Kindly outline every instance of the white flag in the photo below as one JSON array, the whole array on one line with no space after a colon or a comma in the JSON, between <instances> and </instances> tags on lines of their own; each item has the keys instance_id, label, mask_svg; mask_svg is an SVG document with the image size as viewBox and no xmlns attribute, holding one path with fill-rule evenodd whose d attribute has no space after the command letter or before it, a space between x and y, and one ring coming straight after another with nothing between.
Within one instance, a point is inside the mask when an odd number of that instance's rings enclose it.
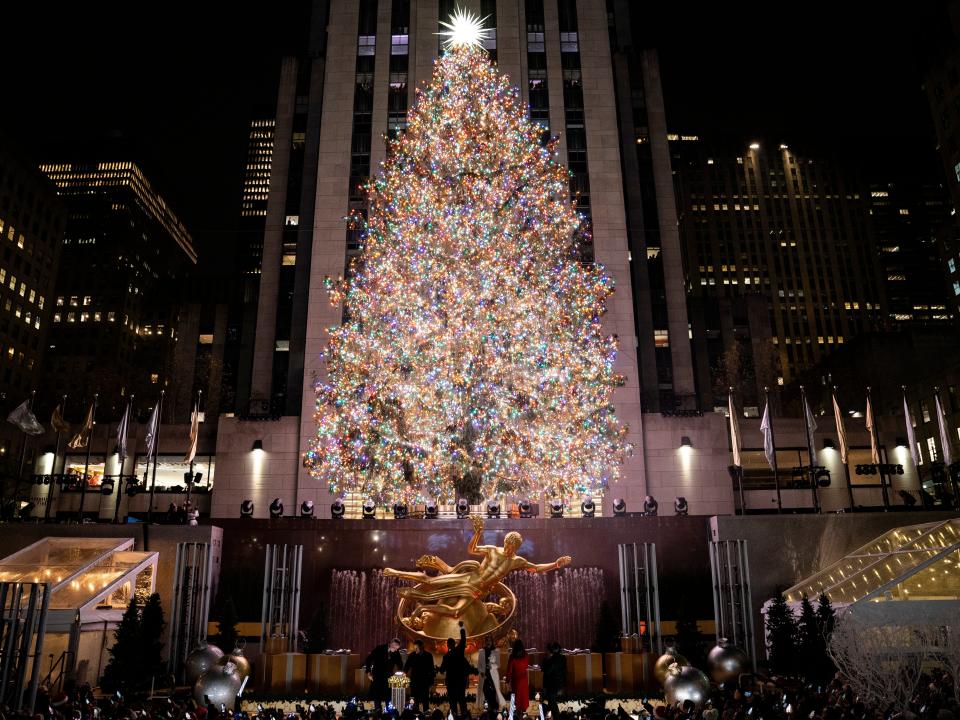
<instances>
[{"instance_id":1,"label":"white flag","mask_svg":"<svg viewBox=\"0 0 960 720\"><path fill-rule=\"evenodd\" d=\"M159 426L159 420L160 402L158 401L155 405L148 421L146 431L147 461L154 455L156 439Z\"/></svg>"},{"instance_id":2,"label":"white flag","mask_svg":"<svg viewBox=\"0 0 960 720\"><path fill-rule=\"evenodd\" d=\"M769 401L767 401L762 419L760 428L763 434L764 454L771 468L775 473L777 469L774 442L772 429L769 412Z\"/></svg>"},{"instance_id":3,"label":"white flag","mask_svg":"<svg viewBox=\"0 0 960 720\"><path fill-rule=\"evenodd\" d=\"M836 428L839 442L839 449L842 463L847 464L848 449L847 440L845 430L843 416L838 404L835 394L832 397Z\"/></svg>"},{"instance_id":4,"label":"white flag","mask_svg":"<svg viewBox=\"0 0 960 720\"><path fill-rule=\"evenodd\" d=\"M31 400L26 400L15 408L7 417L7 421L16 426L26 434L35 436L44 434L45 430L33 413L31 409Z\"/></svg>"},{"instance_id":5,"label":"white flag","mask_svg":"<svg viewBox=\"0 0 960 720\"><path fill-rule=\"evenodd\" d=\"M915 466L919 466L918 450L915 435L914 425L905 393L904 394L903 401L904 413L908 442L910 454Z\"/></svg>"},{"instance_id":6,"label":"white flag","mask_svg":"<svg viewBox=\"0 0 960 720\"><path fill-rule=\"evenodd\" d=\"M865 424L870 438L871 448L871 463L875 465L879 465L880 461L876 437L874 430L874 421L871 400L868 393L867 399Z\"/></svg>"},{"instance_id":7,"label":"white flag","mask_svg":"<svg viewBox=\"0 0 960 720\"><path fill-rule=\"evenodd\" d=\"M804 395L804 406L807 446L809 457L809 461L811 465L815 464L816 458L816 451L815 447L814 434L817 428L817 424L806 398Z\"/></svg>"},{"instance_id":8,"label":"white flag","mask_svg":"<svg viewBox=\"0 0 960 720\"><path fill-rule=\"evenodd\" d=\"M127 438L129 427L130 403L128 403L117 430L117 449L119 460L120 473L122 474L123 470L123 464L128 452L127 442Z\"/></svg>"},{"instance_id":9,"label":"white flag","mask_svg":"<svg viewBox=\"0 0 960 720\"><path fill-rule=\"evenodd\" d=\"M199 403L197 403L191 415L191 424L189 438L189 444L187 452L184 458L183 462L187 464L192 463L196 455L199 430Z\"/></svg>"},{"instance_id":10,"label":"white flag","mask_svg":"<svg viewBox=\"0 0 960 720\"><path fill-rule=\"evenodd\" d=\"M951 441L949 434L949 430L939 397L939 392L935 396L936 409L944 464L949 467L953 462Z\"/></svg>"},{"instance_id":11,"label":"white flag","mask_svg":"<svg viewBox=\"0 0 960 720\"><path fill-rule=\"evenodd\" d=\"M732 393L728 397L728 407L731 441L733 457L733 466L742 467L741 452L741 440L739 422L734 403Z\"/></svg>"}]
</instances>

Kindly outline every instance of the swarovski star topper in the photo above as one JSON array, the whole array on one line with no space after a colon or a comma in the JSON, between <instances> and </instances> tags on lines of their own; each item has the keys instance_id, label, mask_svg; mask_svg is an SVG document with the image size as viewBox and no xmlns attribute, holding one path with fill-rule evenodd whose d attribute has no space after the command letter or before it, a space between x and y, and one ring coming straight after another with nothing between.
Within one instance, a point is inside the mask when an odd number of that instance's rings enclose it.
<instances>
[{"instance_id":1,"label":"swarovski star topper","mask_svg":"<svg viewBox=\"0 0 960 720\"><path fill-rule=\"evenodd\" d=\"M444 37L444 45L449 48L459 45L469 45L482 46L483 42L489 38L492 31L489 27L484 29L483 24L488 18L482 18L468 10L458 7L450 17L449 22L440 21L440 25L447 29L436 34Z\"/></svg>"}]
</instances>

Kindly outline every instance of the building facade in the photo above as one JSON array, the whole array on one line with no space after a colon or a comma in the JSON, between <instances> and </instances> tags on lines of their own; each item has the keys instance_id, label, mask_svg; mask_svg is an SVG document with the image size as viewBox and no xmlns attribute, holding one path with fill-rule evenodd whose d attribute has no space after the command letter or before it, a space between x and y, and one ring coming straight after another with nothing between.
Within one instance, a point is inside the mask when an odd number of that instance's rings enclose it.
<instances>
[{"instance_id":1,"label":"building facade","mask_svg":"<svg viewBox=\"0 0 960 720\"><path fill-rule=\"evenodd\" d=\"M135 393L146 408L172 381L184 278L197 259L189 232L135 164L121 161L86 164L47 164L40 167L54 183L69 212L57 283L45 370L44 397L51 402L66 394L79 405L88 403L97 392L104 417L120 417L125 397ZM175 396L170 394L165 407L176 417Z\"/></svg>"},{"instance_id":2,"label":"building facade","mask_svg":"<svg viewBox=\"0 0 960 720\"><path fill-rule=\"evenodd\" d=\"M870 222L870 199L859 182L840 173L836 164L802 157L783 145L765 146L756 141L736 152L712 151L697 139L677 136L673 142L682 233L687 261L687 276L698 383L705 408L724 404L728 385L744 389L746 405L758 406L763 386L782 386L856 334L883 327L886 315L884 295Z\"/></svg>"},{"instance_id":3,"label":"building facade","mask_svg":"<svg viewBox=\"0 0 960 720\"><path fill-rule=\"evenodd\" d=\"M30 397L31 392L39 389L43 362L54 304L54 289L66 222L66 208L56 195L56 189L46 176L17 154L4 139L0 144L0 262L0 408L5 414ZM0 430L0 459L20 450L23 434L7 422ZM49 408L34 404L37 412L48 412Z\"/></svg>"}]
</instances>

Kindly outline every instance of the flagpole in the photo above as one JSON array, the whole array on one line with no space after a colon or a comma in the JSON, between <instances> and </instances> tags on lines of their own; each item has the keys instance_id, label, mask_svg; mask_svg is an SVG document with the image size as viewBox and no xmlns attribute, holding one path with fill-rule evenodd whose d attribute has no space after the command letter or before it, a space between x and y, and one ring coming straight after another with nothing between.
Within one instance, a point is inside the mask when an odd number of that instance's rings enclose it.
<instances>
[{"instance_id":1,"label":"flagpole","mask_svg":"<svg viewBox=\"0 0 960 720\"><path fill-rule=\"evenodd\" d=\"M737 477L738 491L740 503L741 514L746 516L746 510L745 497L743 485L743 469L742 465L735 465L737 472ZM735 405L733 401L733 387L729 386L730 409L731 415L735 410ZM733 436L733 426L731 423L731 444L738 443L740 438Z\"/></svg>"},{"instance_id":2,"label":"flagpole","mask_svg":"<svg viewBox=\"0 0 960 720\"><path fill-rule=\"evenodd\" d=\"M55 445L55 450L50 472L50 490L48 491L47 504L45 511L45 522L49 521L51 508L55 489L58 484L56 480L56 470L57 458L59 454L62 431L62 423L57 426ZM61 402L61 422L62 420L62 413L66 403L67 395L63 394Z\"/></svg>"},{"instance_id":3,"label":"flagpole","mask_svg":"<svg viewBox=\"0 0 960 720\"><path fill-rule=\"evenodd\" d=\"M814 439L810 429L808 415L809 411L810 412L804 386L800 384L801 397L803 408L803 419L808 452L808 470L809 480L811 484L813 507L815 512L819 513L820 509L815 469L816 458L815 457Z\"/></svg>"},{"instance_id":4,"label":"flagpole","mask_svg":"<svg viewBox=\"0 0 960 720\"><path fill-rule=\"evenodd\" d=\"M126 458L122 454L119 458L118 478L117 483L115 509L113 523L119 525L119 512L122 499L123 471L123 465ZM125 416L129 423L129 416L132 409L133 401L136 395L129 395L127 408L125 412ZM128 426L124 431L128 433Z\"/></svg>"},{"instance_id":5,"label":"flagpole","mask_svg":"<svg viewBox=\"0 0 960 720\"><path fill-rule=\"evenodd\" d=\"M921 468L913 454L917 453L915 437L913 430L912 415L909 410L906 393L906 385L901 386L904 411L904 418L907 435L908 450L916 472L918 493L918 498L921 502L922 507L927 508L927 504L924 500L923 490L922 473Z\"/></svg>"},{"instance_id":6,"label":"flagpole","mask_svg":"<svg viewBox=\"0 0 960 720\"><path fill-rule=\"evenodd\" d=\"M877 429L877 423L876 414L873 408L871 386L867 386L867 396L871 411L871 431L878 462L877 468L880 477L882 496L885 510L889 510L890 506L885 474L880 449L879 437Z\"/></svg>"},{"instance_id":7,"label":"flagpole","mask_svg":"<svg viewBox=\"0 0 960 720\"><path fill-rule=\"evenodd\" d=\"M194 468L195 452L193 452L189 465L190 480L187 484L186 506L188 514L191 512L191 508L190 504L191 500L191 493L194 482ZM197 392L195 404L195 411L197 414L197 420L199 423L199 409L202 390L198 390ZM189 524L189 516L187 521Z\"/></svg>"},{"instance_id":8,"label":"flagpole","mask_svg":"<svg viewBox=\"0 0 960 720\"><path fill-rule=\"evenodd\" d=\"M162 408L165 390L161 390L160 396L158 401L157 416L157 425L154 440L154 461L152 478L150 490L150 495L147 520L148 524L152 522L153 507L155 494L155 489L157 469L157 461L159 450L159 445L160 429L162 422Z\"/></svg>"},{"instance_id":9,"label":"flagpole","mask_svg":"<svg viewBox=\"0 0 960 720\"><path fill-rule=\"evenodd\" d=\"M767 386L764 387L765 399L765 403L767 412L771 443L773 450L773 465L775 480L777 503L777 510L778 514L782 513L782 498L780 485L778 464L776 456L776 448L772 415L770 411L769 390Z\"/></svg>"},{"instance_id":10,"label":"flagpole","mask_svg":"<svg viewBox=\"0 0 960 720\"><path fill-rule=\"evenodd\" d=\"M844 453L846 456L842 461L848 493L849 503L849 508L850 512L853 512L855 507L854 500L853 490L850 478L849 467L849 453L846 449L846 439L837 438L844 444ZM836 408L840 408L836 400L836 386L833 386L832 398Z\"/></svg>"},{"instance_id":11,"label":"flagpole","mask_svg":"<svg viewBox=\"0 0 960 720\"><path fill-rule=\"evenodd\" d=\"M940 388L938 386L934 388L936 401L938 432L940 434L943 456L945 473L951 484L953 505L956 510L958 506L958 484L951 470L951 463L948 463L948 452L952 456L951 448L945 446L950 443L949 428L947 427L945 413L943 409L943 404L940 398Z\"/></svg>"},{"instance_id":12,"label":"flagpole","mask_svg":"<svg viewBox=\"0 0 960 720\"><path fill-rule=\"evenodd\" d=\"M20 486L22 480L23 470L25 463L25 459L28 437L28 433L24 431L19 462L19 467L17 477L14 486L14 504L15 506L19 498ZM28 411L32 411L33 402L37 391L33 390L28 403ZM14 516L16 516L18 508L14 507Z\"/></svg>"},{"instance_id":13,"label":"flagpole","mask_svg":"<svg viewBox=\"0 0 960 720\"><path fill-rule=\"evenodd\" d=\"M94 438L94 430L96 413L98 398L98 393L94 393L91 416L91 425L88 438L84 473L81 491L81 499L78 514L78 519L81 524L83 523L83 515L85 503L85 497L88 484L88 474L92 445Z\"/></svg>"}]
</instances>

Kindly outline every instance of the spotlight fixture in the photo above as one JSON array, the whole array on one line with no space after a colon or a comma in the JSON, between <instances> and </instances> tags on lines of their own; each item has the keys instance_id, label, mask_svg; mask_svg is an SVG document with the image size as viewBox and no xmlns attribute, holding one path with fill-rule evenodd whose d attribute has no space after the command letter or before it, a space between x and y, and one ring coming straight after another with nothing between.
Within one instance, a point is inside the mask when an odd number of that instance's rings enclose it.
<instances>
[{"instance_id":1,"label":"spotlight fixture","mask_svg":"<svg viewBox=\"0 0 960 720\"><path fill-rule=\"evenodd\" d=\"M126 493L128 497L132 497L138 494L139 490L139 484L137 478L129 478L126 483L125 493Z\"/></svg>"},{"instance_id":2,"label":"spotlight fixture","mask_svg":"<svg viewBox=\"0 0 960 720\"><path fill-rule=\"evenodd\" d=\"M456 505L456 514L458 519L463 519L468 517L470 510L468 501L464 498L458 498Z\"/></svg>"},{"instance_id":3,"label":"spotlight fixture","mask_svg":"<svg viewBox=\"0 0 960 720\"><path fill-rule=\"evenodd\" d=\"M688 515L689 507L686 498L682 496L676 497L674 502L675 514L684 516Z\"/></svg>"},{"instance_id":4,"label":"spotlight fixture","mask_svg":"<svg viewBox=\"0 0 960 720\"><path fill-rule=\"evenodd\" d=\"M100 486L100 490L101 494L105 496L109 496L113 494L115 487L113 479L105 479Z\"/></svg>"},{"instance_id":5,"label":"spotlight fixture","mask_svg":"<svg viewBox=\"0 0 960 720\"><path fill-rule=\"evenodd\" d=\"M558 499L552 499L550 502L550 518L563 518L564 514L564 505L562 501Z\"/></svg>"},{"instance_id":6,"label":"spotlight fixture","mask_svg":"<svg viewBox=\"0 0 960 720\"><path fill-rule=\"evenodd\" d=\"M424 519L438 519L438 508L435 502L431 502L426 503L424 514Z\"/></svg>"},{"instance_id":7,"label":"spotlight fixture","mask_svg":"<svg viewBox=\"0 0 960 720\"><path fill-rule=\"evenodd\" d=\"M754 142L750 143L749 148L752 150L759 150L760 146L759 142Z\"/></svg>"},{"instance_id":8,"label":"spotlight fixture","mask_svg":"<svg viewBox=\"0 0 960 720\"><path fill-rule=\"evenodd\" d=\"M246 499L241 502L240 508L240 518L252 518L254 513L254 504L252 500ZM130 492L128 488L128 495Z\"/></svg>"},{"instance_id":9,"label":"spotlight fixture","mask_svg":"<svg viewBox=\"0 0 960 720\"><path fill-rule=\"evenodd\" d=\"M283 503L281 501L279 497L274 498L269 507L269 510L271 519L277 519L282 518L284 509Z\"/></svg>"},{"instance_id":10,"label":"spotlight fixture","mask_svg":"<svg viewBox=\"0 0 960 720\"><path fill-rule=\"evenodd\" d=\"M620 498L616 498L613 503L613 512L614 516L625 516L627 512L627 505L624 499Z\"/></svg>"},{"instance_id":11,"label":"spotlight fixture","mask_svg":"<svg viewBox=\"0 0 960 720\"><path fill-rule=\"evenodd\" d=\"M486 509L486 513L487 517L495 519L500 518L501 512L501 508L499 502L495 500L490 500L487 504Z\"/></svg>"},{"instance_id":12,"label":"spotlight fixture","mask_svg":"<svg viewBox=\"0 0 960 720\"><path fill-rule=\"evenodd\" d=\"M831 474L829 469L825 467L820 466L816 468L814 475L814 480L819 487L828 487L831 483Z\"/></svg>"},{"instance_id":13,"label":"spotlight fixture","mask_svg":"<svg viewBox=\"0 0 960 720\"><path fill-rule=\"evenodd\" d=\"M263 451L263 443L262 439L255 439L251 447L251 451Z\"/></svg>"},{"instance_id":14,"label":"spotlight fixture","mask_svg":"<svg viewBox=\"0 0 960 720\"><path fill-rule=\"evenodd\" d=\"M824 438L823 443L823 448L832 450L836 449L836 447L833 438Z\"/></svg>"},{"instance_id":15,"label":"spotlight fixture","mask_svg":"<svg viewBox=\"0 0 960 720\"><path fill-rule=\"evenodd\" d=\"M301 503L300 510L300 517L311 518L314 516L314 502L311 500L305 500Z\"/></svg>"},{"instance_id":16,"label":"spotlight fixture","mask_svg":"<svg viewBox=\"0 0 960 720\"><path fill-rule=\"evenodd\" d=\"M680 442L681 447L690 448L692 447L692 443L690 437L685 435L681 437L681 444Z\"/></svg>"},{"instance_id":17,"label":"spotlight fixture","mask_svg":"<svg viewBox=\"0 0 960 720\"><path fill-rule=\"evenodd\" d=\"M28 518L36 506L35 503L28 501L20 501L18 513L18 516L22 519Z\"/></svg>"},{"instance_id":18,"label":"spotlight fixture","mask_svg":"<svg viewBox=\"0 0 960 720\"><path fill-rule=\"evenodd\" d=\"M901 489L899 493L904 505L908 507L912 507L916 505L917 501L913 495L907 491Z\"/></svg>"},{"instance_id":19,"label":"spotlight fixture","mask_svg":"<svg viewBox=\"0 0 960 720\"><path fill-rule=\"evenodd\" d=\"M907 438L898 435L895 439L895 446L898 448L904 448L908 447L908 442Z\"/></svg>"},{"instance_id":20,"label":"spotlight fixture","mask_svg":"<svg viewBox=\"0 0 960 720\"><path fill-rule=\"evenodd\" d=\"M658 510L658 503L652 495L648 495L644 498L643 509L644 516L657 516Z\"/></svg>"},{"instance_id":21,"label":"spotlight fixture","mask_svg":"<svg viewBox=\"0 0 960 720\"><path fill-rule=\"evenodd\" d=\"M595 513L595 505L593 499L587 496L581 503L581 513L582 517L594 517Z\"/></svg>"},{"instance_id":22,"label":"spotlight fixture","mask_svg":"<svg viewBox=\"0 0 960 720\"><path fill-rule=\"evenodd\" d=\"M518 505L519 514L520 518L533 518L533 509L531 503L527 500L521 500Z\"/></svg>"},{"instance_id":23,"label":"spotlight fixture","mask_svg":"<svg viewBox=\"0 0 960 720\"><path fill-rule=\"evenodd\" d=\"M345 512L345 506L341 498L335 499L330 508L331 518L336 520L343 519Z\"/></svg>"},{"instance_id":24,"label":"spotlight fixture","mask_svg":"<svg viewBox=\"0 0 960 720\"><path fill-rule=\"evenodd\" d=\"M408 505L404 502L398 502L394 504L393 509L394 518L399 520L400 519L406 519L408 516Z\"/></svg>"},{"instance_id":25,"label":"spotlight fixture","mask_svg":"<svg viewBox=\"0 0 960 720\"><path fill-rule=\"evenodd\" d=\"M376 506L373 500L368 498L368 499L364 501L362 508L362 519L375 519L376 515Z\"/></svg>"}]
</instances>

